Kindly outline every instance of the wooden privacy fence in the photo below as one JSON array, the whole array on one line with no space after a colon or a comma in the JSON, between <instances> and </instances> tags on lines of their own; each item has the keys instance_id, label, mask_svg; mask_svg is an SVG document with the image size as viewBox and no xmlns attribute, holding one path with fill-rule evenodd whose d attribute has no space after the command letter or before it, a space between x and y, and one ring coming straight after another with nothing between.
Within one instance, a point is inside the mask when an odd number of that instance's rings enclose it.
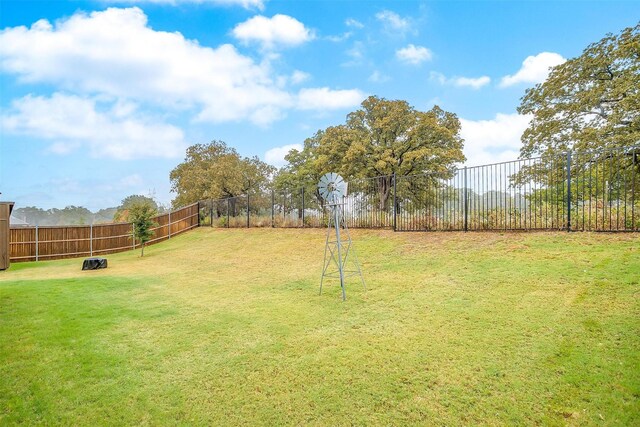
<instances>
[{"instance_id":1,"label":"wooden privacy fence","mask_svg":"<svg viewBox=\"0 0 640 427\"><path fill-rule=\"evenodd\" d=\"M133 237L133 228L131 223L114 223L83 226L51 226L10 228L10 262L49 260L86 256L103 255L133 249L141 246ZM159 225L153 228L154 236L147 244L153 244L170 238L175 235L198 226L199 222L198 214L199 210L198 202L168 213L156 216L153 220Z\"/></svg>"}]
</instances>

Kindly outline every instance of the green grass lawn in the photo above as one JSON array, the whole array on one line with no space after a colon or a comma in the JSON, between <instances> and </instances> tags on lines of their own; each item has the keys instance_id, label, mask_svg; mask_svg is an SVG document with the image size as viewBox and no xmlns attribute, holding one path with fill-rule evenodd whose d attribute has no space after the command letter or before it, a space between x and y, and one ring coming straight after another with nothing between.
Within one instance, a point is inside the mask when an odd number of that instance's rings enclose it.
<instances>
[{"instance_id":1,"label":"green grass lawn","mask_svg":"<svg viewBox=\"0 0 640 427\"><path fill-rule=\"evenodd\" d=\"M16 264L0 275L0 424L30 424L99 425L103 424L316 425L449 425L472 424L507 425L640 425L640 236L575 233L394 233L387 231L351 231L369 290L365 291L356 280L347 286L347 301L342 303L338 283L326 281L322 297L318 293L324 243L324 230L225 230L201 228L147 248L143 259L137 251L108 256L108 270L80 272L82 259Z\"/></svg>"}]
</instances>

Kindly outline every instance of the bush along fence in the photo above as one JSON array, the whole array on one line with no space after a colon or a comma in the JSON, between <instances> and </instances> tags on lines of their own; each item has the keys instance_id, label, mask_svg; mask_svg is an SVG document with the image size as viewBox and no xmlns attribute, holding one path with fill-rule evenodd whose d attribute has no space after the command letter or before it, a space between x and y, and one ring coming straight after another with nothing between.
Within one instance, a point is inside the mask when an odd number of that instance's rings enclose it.
<instances>
[{"instance_id":1,"label":"bush along fence","mask_svg":"<svg viewBox=\"0 0 640 427\"><path fill-rule=\"evenodd\" d=\"M51 226L10 228L10 256L11 262L48 260L74 257L102 255L134 249L140 246L134 237L132 223L115 223L111 224L99 224L83 226ZM147 245L159 242L198 226L198 203L191 205L154 217L153 221L159 224L153 229L154 235Z\"/></svg>"},{"instance_id":2,"label":"bush along fence","mask_svg":"<svg viewBox=\"0 0 640 427\"><path fill-rule=\"evenodd\" d=\"M399 231L465 231L540 230L595 231L640 231L640 145L599 151L571 152L440 172L399 176L392 175L348 180L348 195L344 201L345 220L350 228L389 228ZM327 212L316 190L314 182L296 189L254 189L244 196L200 201L200 224L216 227L318 227L327 225Z\"/></svg>"}]
</instances>

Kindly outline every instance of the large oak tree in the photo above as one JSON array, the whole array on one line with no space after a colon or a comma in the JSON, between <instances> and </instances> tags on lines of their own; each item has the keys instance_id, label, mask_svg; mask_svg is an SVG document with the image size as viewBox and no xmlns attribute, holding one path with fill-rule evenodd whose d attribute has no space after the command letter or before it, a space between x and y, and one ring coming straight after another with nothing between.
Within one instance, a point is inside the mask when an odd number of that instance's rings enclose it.
<instances>
[{"instance_id":1,"label":"large oak tree","mask_svg":"<svg viewBox=\"0 0 640 427\"><path fill-rule=\"evenodd\" d=\"M525 158L539 155L548 156L571 150L582 150L630 146L640 142L640 25L625 29L617 35L609 34L601 40L588 46L581 55L553 68L546 81L527 90L518 109L519 113L532 115L531 123L522 136L521 157Z\"/></svg>"},{"instance_id":2,"label":"large oak tree","mask_svg":"<svg viewBox=\"0 0 640 427\"><path fill-rule=\"evenodd\" d=\"M361 108L349 114L345 124L329 127L316 133L313 137L306 140L302 151L292 150L286 157L289 163L279 178L282 182L315 183L322 174L332 171L337 172L348 178L378 178L379 205L382 210L387 206L390 193L393 184L392 175L401 176L424 173L435 173L442 177L449 177L453 172L455 164L465 160L462 150L463 141L459 134L460 122L455 114L447 112L436 106L427 112L418 111L403 100L392 100L371 96L361 103Z\"/></svg>"},{"instance_id":3,"label":"large oak tree","mask_svg":"<svg viewBox=\"0 0 640 427\"><path fill-rule=\"evenodd\" d=\"M571 181L582 192L582 196L602 200L633 198L638 185L635 177L640 171L640 151L637 147L640 142L640 25L623 29L619 34L609 34L599 41L588 46L581 55L553 68L545 82L527 90L518 109L519 113L532 115L532 120L522 136L521 158L542 157L539 161L523 167L513 179L515 183L524 184L531 182L541 183L545 189L556 195L557 203L566 203L566 178L560 178L568 171L566 153L571 150L575 153L571 160ZM578 196L574 190L573 199Z\"/></svg>"},{"instance_id":4,"label":"large oak tree","mask_svg":"<svg viewBox=\"0 0 640 427\"><path fill-rule=\"evenodd\" d=\"M181 206L201 200L206 199L233 198L245 194L251 190L263 188L268 182L275 169L271 166L261 161L256 157L248 158L240 156L238 152L221 141L213 141L208 144L197 144L189 147L184 161L171 171L170 178L173 192L177 193L177 197L173 201L173 206Z\"/></svg>"}]
</instances>

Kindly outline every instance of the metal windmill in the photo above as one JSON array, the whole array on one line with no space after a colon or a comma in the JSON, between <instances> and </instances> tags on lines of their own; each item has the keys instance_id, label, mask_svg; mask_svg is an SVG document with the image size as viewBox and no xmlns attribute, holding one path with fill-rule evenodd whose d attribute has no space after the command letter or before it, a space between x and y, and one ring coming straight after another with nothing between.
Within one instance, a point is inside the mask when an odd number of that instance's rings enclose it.
<instances>
[{"instance_id":1,"label":"metal windmill","mask_svg":"<svg viewBox=\"0 0 640 427\"><path fill-rule=\"evenodd\" d=\"M327 173L319 179L318 190L330 209L322 274L320 288L320 295L322 291L322 286L325 277L339 278L342 291L342 300L346 300L345 279L350 276L359 275L363 286L366 290L364 279L356 256L344 217L344 199L347 193L347 184L341 176L335 173ZM350 260L351 270L347 265ZM333 264L337 270L330 268Z\"/></svg>"}]
</instances>

